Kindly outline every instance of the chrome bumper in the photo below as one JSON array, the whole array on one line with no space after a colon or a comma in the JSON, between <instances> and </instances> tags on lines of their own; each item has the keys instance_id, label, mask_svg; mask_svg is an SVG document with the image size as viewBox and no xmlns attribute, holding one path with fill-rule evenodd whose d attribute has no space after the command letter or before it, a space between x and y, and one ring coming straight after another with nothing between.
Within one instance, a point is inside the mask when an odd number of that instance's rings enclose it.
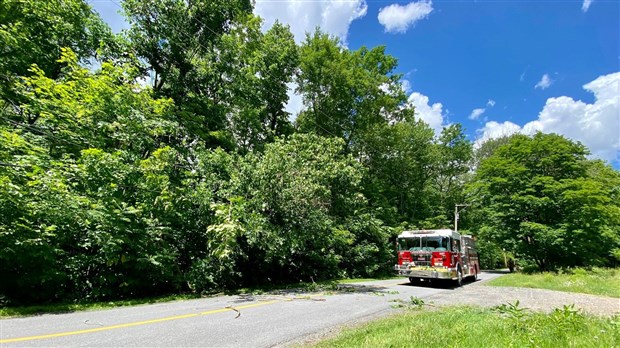
<instances>
[{"instance_id":1,"label":"chrome bumper","mask_svg":"<svg viewBox=\"0 0 620 348\"><path fill-rule=\"evenodd\" d=\"M455 280L457 276L456 272L456 268L445 268L422 266L402 265L395 265L394 270L397 276L408 277L420 278L439 279L448 279Z\"/></svg>"}]
</instances>

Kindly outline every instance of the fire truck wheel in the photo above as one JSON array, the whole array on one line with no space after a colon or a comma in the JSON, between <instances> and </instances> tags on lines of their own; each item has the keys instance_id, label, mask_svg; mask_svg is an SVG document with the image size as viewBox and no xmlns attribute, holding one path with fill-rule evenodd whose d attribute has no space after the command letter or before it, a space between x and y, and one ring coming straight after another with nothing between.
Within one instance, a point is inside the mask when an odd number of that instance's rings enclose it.
<instances>
[{"instance_id":1,"label":"fire truck wheel","mask_svg":"<svg viewBox=\"0 0 620 348\"><path fill-rule=\"evenodd\" d=\"M457 270L457 275L456 284L454 284L458 287L460 287L462 286L463 278L462 271L459 265L459 268Z\"/></svg>"}]
</instances>

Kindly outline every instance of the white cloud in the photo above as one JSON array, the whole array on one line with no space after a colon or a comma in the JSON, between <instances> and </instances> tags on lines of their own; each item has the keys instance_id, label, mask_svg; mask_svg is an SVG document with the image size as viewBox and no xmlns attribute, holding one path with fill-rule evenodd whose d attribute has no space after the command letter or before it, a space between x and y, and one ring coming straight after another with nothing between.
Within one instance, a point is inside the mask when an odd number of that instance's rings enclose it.
<instances>
[{"instance_id":1,"label":"white cloud","mask_svg":"<svg viewBox=\"0 0 620 348\"><path fill-rule=\"evenodd\" d=\"M313 32L318 26L323 31L340 38L343 43L346 44L350 23L354 20L365 16L367 12L367 5L365 0L351 0L347 1L337 0L314 1L294 0L287 1L276 1L256 2L254 12L264 19L263 28L268 29L274 24L276 20L289 25L296 41L299 42L304 41L306 32Z\"/></svg>"},{"instance_id":2,"label":"white cloud","mask_svg":"<svg viewBox=\"0 0 620 348\"><path fill-rule=\"evenodd\" d=\"M500 124L496 122L487 122L484 128L477 130L481 135L479 142L505 135L516 133L533 134L538 131L546 133L556 133L561 134L571 139L582 143L590 149L594 157L600 158L613 162L620 163L620 72L601 76L591 82L584 85L584 89L593 93L595 97L595 102L590 104L564 96L553 98L549 98L539 115L537 120L530 122L521 127L513 123L507 122Z\"/></svg>"},{"instance_id":3,"label":"white cloud","mask_svg":"<svg viewBox=\"0 0 620 348\"><path fill-rule=\"evenodd\" d=\"M468 119L473 120L478 120L480 116L486 112L487 108L491 108L495 106L496 102L494 100L490 99L489 99L486 104L486 108L478 108L474 109L468 117Z\"/></svg>"},{"instance_id":4,"label":"white cloud","mask_svg":"<svg viewBox=\"0 0 620 348\"><path fill-rule=\"evenodd\" d=\"M406 80L407 79L402 79L401 82L401 87L405 94L406 93L410 93L412 89L410 81Z\"/></svg>"},{"instance_id":5,"label":"white cloud","mask_svg":"<svg viewBox=\"0 0 620 348\"><path fill-rule=\"evenodd\" d=\"M443 111L443 105L440 103L429 104L429 98L421 93L415 92L409 96L408 101L410 103L415 107L415 116L424 121L434 130L436 134L440 134L442 129L445 126L444 121L445 115Z\"/></svg>"},{"instance_id":6,"label":"white cloud","mask_svg":"<svg viewBox=\"0 0 620 348\"><path fill-rule=\"evenodd\" d=\"M544 74L539 82L534 86L536 90L538 88L539 88L543 90L549 87L550 87L553 82L553 81L549 76L548 74Z\"/></svg>"},{"instance_id":7,"label":"white cloud","mask_svg":"<svg viewBox=\"0 0 620 348\"><path fill-rule=\"evenodd\" d=\"M393 4L380 9L378 16L378 20L384 27L386 32L395 33L405 33L409 27L414 26L416 22L425 18L433 11L432 1L423 0L418 2L412 2L404 6L397 4Z\"/></svg>"},{"instance_id":8,"label":"white cloud","mask_svg":"<svg viewBox=\"0 0 620 348\"><path fill-rule=\"evenodd\" d=\"M404 79L401 79L399 83L393 84L395 83L382 83L382 84L378 86L381 91L387 94L391 93L390 91L394 90L394 88L398 88L402 90L405 94L410 92L411 90L411 85L409 81Z\"/></svg>"},{"instance_id":9,"label":"white cloud","mask_svg":"<svg viewBox=\"0 0 620 348\"><path fill-rule=\"evenodd\" d=\"M471 120L476 120L487 110L484 108L477 108L473 110L472 111L468 118Z\"/></svg>"},{"instance_id":10,"label":"white cloud","mask_svg":"<svg viewBox=\"0 0 620 348\"><path fill-rule=\"evenodd\" d=\"M277 20L290 26L297 42L303 41L306 32L312 32L319 26L323 31L336 36L346 43L349 27L352 21L365 16L367 12L367 5L365 0L327 0L319 1L297 0L287 1L259 1L255 3L254 12L264 19L264 28L268 30ZM93 1L89 3L111 27L114 32L119 32L123 29L129 28L129 25L121 14L119 5L111 1Z\"/></svg>"},{"instance_id":11,"label":"white cloud","mask_svg":"<svg viewBox=\"0 0 620 348\"><path fill-rule=\"evenodd\" d=\"M487 122L483 128L476 130L481 135L476 141L474 145L477 149L483 143L488 140L493 139L500 138L505 136L509 136L516 133L521 132L522 128L518 125L508 121L501 123L494 121Z\"/></svg>"},{"instance_id":12,"label":"white cloud","mask_svg":"<svg viewBox=\"0 0 620 348\"><path fill-rule=\"evenodd\" d=\"M584 0L582 4L582 10L584 13L587 12L592 2L592 0Z\"/></svg>"}]
</instances>

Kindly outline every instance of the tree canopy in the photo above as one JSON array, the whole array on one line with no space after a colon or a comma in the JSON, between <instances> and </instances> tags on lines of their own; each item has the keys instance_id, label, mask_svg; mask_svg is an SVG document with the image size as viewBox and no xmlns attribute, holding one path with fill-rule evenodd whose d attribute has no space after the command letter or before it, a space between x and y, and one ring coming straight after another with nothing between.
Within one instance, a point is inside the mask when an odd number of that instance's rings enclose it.
<instances>
[{"instance_id":1,"label":"tree canopy","mask_svg":"<svg viewBox=\"0 0 620 348\"><path fill-rule=\"evenodd\" d=\"M126 0L121 5L131 28L115 35L84 0L48 1L43 5L33 0L8 0L0 3L0 278L0 303L17 304L57 301L117 299L184 291L205 292L240 286L381 275L391 271L394 237L405 228L451 228L454 204L471 204L460 226L478 237L489 261L500 247L545 269L567 266L612 265L620 259L620 174L604 162L588 159L584 146L557 135L514 136L475 147L460 124L448 125L438 135L419 117L403 91L397 61L383 46L351 50L318 28L297 45L288 26L278 23L264 30L261 19L252 14L252 1L148 1ZM304 103L299 115L290 115L285 106L295 85Z\"/></svg>"},{"instance_id":2,"label":"tree canopy","mask_svg":"<svg viewBox=\"0 0 620 348\"><path fill-rule=\"evenodd\" d=\"M480 163L470 188L472 197L485 217L481 224L481 234L533 262L542 269L552 269L559 266L606 265L617 257L620 245L620 205L617 197L620 186L620 174L599 161L587 160L587 148L558 135L538 133L532 137L521 135L512 136L505 144L497 148L494 153Z\"/></svg>"}]
</instances>

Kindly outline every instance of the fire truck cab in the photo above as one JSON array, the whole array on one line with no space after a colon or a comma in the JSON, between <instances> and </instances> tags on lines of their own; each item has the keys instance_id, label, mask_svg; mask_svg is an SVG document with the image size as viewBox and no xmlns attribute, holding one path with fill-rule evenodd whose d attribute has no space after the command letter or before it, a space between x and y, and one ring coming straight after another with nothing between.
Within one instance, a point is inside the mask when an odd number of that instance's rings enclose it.
<instances>
[{"instance_id":1,"label":"fire truck cab","mask_svg":"<svg viewBox=\"0 0 620 348\"><path fill-rule=\"evenodd\" d=\"M424 230L405 231L397 237L397 249L398 263L393 267L396 275L409 278L411 283L415 283L422 279L441 279L454 281L456 286L461 286L464 277L470 277L475 281L480 272L479 262L474 238L448 229Z\"/></svg>"}]
</instances>

